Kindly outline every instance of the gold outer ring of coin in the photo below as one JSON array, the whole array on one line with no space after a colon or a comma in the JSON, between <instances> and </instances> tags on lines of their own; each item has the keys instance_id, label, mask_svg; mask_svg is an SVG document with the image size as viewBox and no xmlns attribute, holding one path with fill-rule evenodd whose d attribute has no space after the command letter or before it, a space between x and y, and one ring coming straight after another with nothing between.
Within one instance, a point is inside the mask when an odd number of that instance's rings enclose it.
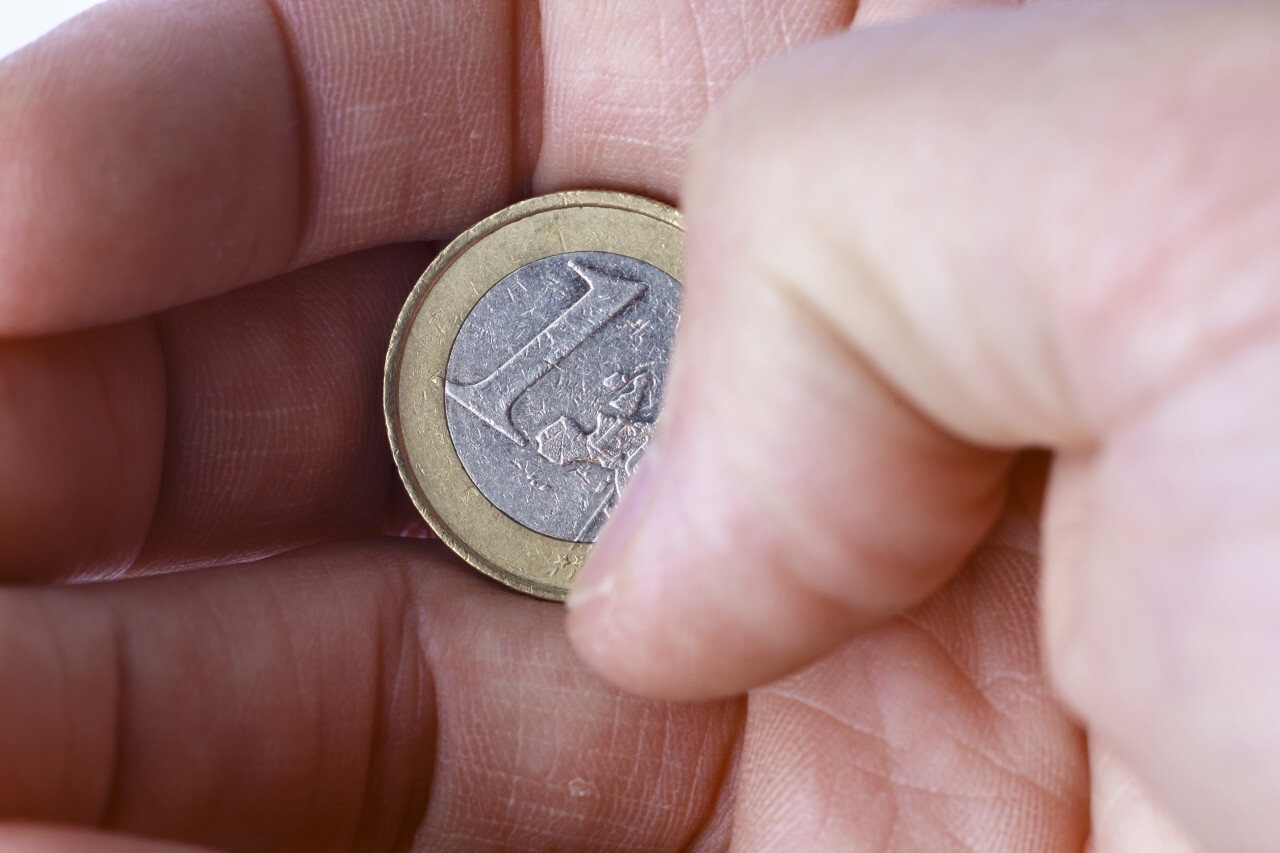
<instances>
[{"instance_id":1,"label":"gold outer ring of coin","mask_svg":"<svg viewBox=\"0 0 1280 853\"><path fill-rule=\"evenodd\" d=\"M383 408L396 467L418 511L441 539L468 564L512 588L545 599L563 601L591 544L560 540L530 530L503 513L482 494L465 471L446 425L444 380L449 357L460 328L479 299L506 276L533 261L564 253L590 251L608 252L640 259L683 283L683 225L679 212L664 204L633 195L604 191L567 191L529 199L495 213L458 236L428 266L405 303L394 329L386 360Z\"/></svg>"}]
</instances>

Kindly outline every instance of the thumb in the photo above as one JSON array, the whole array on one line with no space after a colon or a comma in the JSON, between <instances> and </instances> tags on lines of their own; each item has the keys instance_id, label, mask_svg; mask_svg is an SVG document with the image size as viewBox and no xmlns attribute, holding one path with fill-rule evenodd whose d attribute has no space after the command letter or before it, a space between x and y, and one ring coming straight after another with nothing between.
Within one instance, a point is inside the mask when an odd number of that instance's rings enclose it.
<instances>
[{"instance_id":1,"label":"thumb","mask_svg":"<svg viewBox=\"0 0 1280 853\"><path fill-rule=\"evenodd\" d=\"M1050 665L1069 701L1211 839L1248 850L1280 804L1280 684L1272 674L1280 646L1280 399L1279 179L1278 12L1264 3L1134 3L1084 3L950 17L857 32L802 49L750 77L713 116L693 150L684 200L689 230L686 302L659 436L584 570L570 603L569 630L579 652L612 680L645 693L688 699L742 690L802 665L862 627L931 593L965 560L1001 506L1009 450L1044 445L1058 452L1046 512L1045 614Z\"/></svg>"},{"instance_id":2,"label":"thumb","mask_svg":"<svg viewBox=\"0 0 1280 853\"><path fill-rule=\"evenodd\" d=\"M1046 49L1071 44L1065 21L1019 12L932 19L910 25L857 31L802 49L752 75L712 116L692 151L683 201L688 229L685 302L658 434L580 577L570 602L570 626L579 650L611 678L633 689L680 698L736 692L795 669L853 633L927 596L957 569L989 528L1003 503L1010 453L1020 445L1087 446L1094 438L1076 406L1052 329L1042 221L1024 213L1056 202L1030 174L1062 139L1047 132L1072 105L1037 102L1039 90L1063 90L1065 69L1050 67L1028 76Z\"/></svg>"}]
</instances>

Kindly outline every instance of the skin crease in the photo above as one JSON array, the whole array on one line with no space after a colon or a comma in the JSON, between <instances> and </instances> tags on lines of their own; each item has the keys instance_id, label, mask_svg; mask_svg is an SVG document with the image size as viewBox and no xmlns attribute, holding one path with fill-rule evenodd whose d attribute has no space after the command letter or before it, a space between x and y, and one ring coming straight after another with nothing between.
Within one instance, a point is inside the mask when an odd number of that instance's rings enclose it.
<instances>
[{"instance_id":1,"label":"skin crease","mask_svg":"<svg viewBox=\"0 0 1280 853\"><path fill-rule=\"evenodd\" d=\"M0 577L0 845L7 850L517 850L1193 850L1185 823L1209 850L1263 850L1277 832L1268 558L1275 508L1272 324L1274 265L1274 14L1259 4L1071 4L931 18L992 3L790 2L494 3L111 0L0 64ZM611 528L583 580L607 589L571 613L497 589L431 543L374 537L403 527L403 499L380 432L379 372L393 315L436 242L518 196L578 186L616 187L680 202L690 221L688 301L661 440L639 483ZM1045 508L1045 585L1037 572L1044 457L1010 452L1027 444L1058 449ZM772 370L805 381L765 383L780 395L745 422L739 406ZM1088 734L1064 712L1042 664L1041 618L1049 668ZM612 681L660 698L638 698L598 679L574 650Z\"/></svg>"}]
</instances>

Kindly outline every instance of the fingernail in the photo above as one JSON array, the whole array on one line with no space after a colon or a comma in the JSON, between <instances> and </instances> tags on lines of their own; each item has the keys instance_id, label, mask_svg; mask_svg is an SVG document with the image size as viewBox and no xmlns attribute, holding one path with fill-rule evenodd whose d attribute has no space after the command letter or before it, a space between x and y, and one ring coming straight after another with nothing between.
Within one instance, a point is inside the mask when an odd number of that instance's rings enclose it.
<instances>
[{"instance_id":1,"label":"fingernail","mask_svg":"<svg viewBox=\"0 0 1280 853\"><path fill-rule=\"evenodd\" d=\"M610 597L614 591L616 580L616 571L647 508L656 466L656 447L651 443L630 479L614 513L604 525L565 603L567 609L575 609L589 602Z\"/></svg>"}]
</instances>

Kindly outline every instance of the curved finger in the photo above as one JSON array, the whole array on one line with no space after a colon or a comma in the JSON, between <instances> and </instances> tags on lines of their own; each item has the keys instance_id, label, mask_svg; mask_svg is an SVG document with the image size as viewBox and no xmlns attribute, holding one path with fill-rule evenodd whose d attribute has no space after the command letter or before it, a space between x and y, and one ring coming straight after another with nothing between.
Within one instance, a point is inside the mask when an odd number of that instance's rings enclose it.
<instances>
[{"instance_id":1,"label":"curved finger","mask_svg":"<svg viewBox=\"0 0 1280 853\"><path fill-rule=\"evenodd\" d=\"M505 4L307 2L119 0L96 7L0 64L0 258L8 272L0 289L0 334L33 334L125 318L193 300L362 246L436 236L461 227L508 196L511 178L512 14Z\"/></svg>"},{"instance_id":2,"label":"curved finger","mask_svg":"<svg viewBox=\"0 0 1280 853\"><path fill-rule=\"evenodd\" d=\"M13 582L93 578L251 559L313 542L376 534L395 516L402 490L388 454L381 415L381 378L386 342L403 298L430 257L427 247L408 245L351 255L143 321L53 338L0 343L0 557L0 577Z\"/></svg>"},{"instance_id":3,"label":"curved finger","mask_svg":"<svg viewBox=\"0 0 1280 853\"><path fill-rule=\"evenodd\" d=\"M1045 602L1049 657L1064 694L1206 841L1241 850L1264 849L1274 835L1277 690L1269 668L1275 654L1276 448L1280 414L1268 389L1280 373L1275 246L1280 159L1271 143L1280 110L1271 81L1279 22L1268 4L1082 4L954 16L860 32L802 50L755 76L710 124L693 157L687 195L689 297L668 391L670 406L654 449L584 571L569 624L579 651L617 682L653 695L698 697L744 689L809 661L843 637L935 591L985 529L1005 481L1003 449L1047 445L1058 452L1048 500Z\"/></svg>"},{"instance_id":4,"label":"curved finger","mask_svg":"<svg viewBox=\"0 0 1280 853\"><path fill-rule=\"evenodd\" d=\"M254 565L71 588L7 590L0 593L0 674L6 698L0 705L0 814L8 819L68 822L231 849L295 850L420 848L436 850L531 849L668 849L693 844L708 821L730 804L722 784L741 717L736 703L680 707L630 698L602 684L577 662L561 630L559 609L506 591L445 558L443 548L427 543L384 540L298 552Z\"/></svg>"},{"instance_id":5,"label":"curved finger","mask_svg":"<svg viewBox=\"0 0 1280 853\"><path fill-rule=\"evenodd\" d=\"M33 581L72 576L82 572L116 572L132 564L148 532L158 496L165 431L164 359L154 326L143 320L67 336L26 342L0 342L0 577L10 581Z\"/></svg>"},{"instance_id":6,"label":"curved finger","mask_svg":"<svg viewBox=\"0 0 1280 853\"><path fill-rule=\"evenodd\" d=\"M390 330L406 296L432 254L429 246L409 244L349 255L207 301L168 312L155 319L167 366L167 427L159 493L147 536L132 570L148 571L252 559L314 542L372 535L388 530L408 502L387 450L381 395L383 366Z\"/></svg>"},{"instance_id":7,"label":"curved finger","mask_svg":"<svg viewBox=\"0 0 1280 853\"><path fill-rule=\"evenodd\" d=\"M93 9L0 63L0 261L0 335L26 335L59 331L147 314L356 249L400 241L436 239L454 233L527 189L614 185L671 198L689 137L712 100L746 69L798 41L844 25L853 12L848 0L827 0L752 9L673 0L645 8L550 2L541 21L537 4L330 0L319 2L116 0Z\"/></svg>"}]
</instances>

